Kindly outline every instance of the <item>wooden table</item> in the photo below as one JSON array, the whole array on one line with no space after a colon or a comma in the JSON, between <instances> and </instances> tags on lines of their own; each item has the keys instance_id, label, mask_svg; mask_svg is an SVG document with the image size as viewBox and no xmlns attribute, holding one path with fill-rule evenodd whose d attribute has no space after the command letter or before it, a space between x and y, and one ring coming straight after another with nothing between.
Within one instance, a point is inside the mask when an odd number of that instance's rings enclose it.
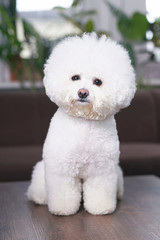
<instances>
[{"instance_id":1,"label":"wooden table","mask_svg":"<svg viewBox=\"0 0 160 240\"><path fill-rule=\"evenodd\" d=\"M140 176L136 177L125 177L125 193L123 201L118 203L117 211L112 215L100 216L94 216L89 214L84 211L83 206L76 215L67 217L54 216L49 213L46 206L40 206L28 201L25 195L29 182L0 183L0 240L160 240L160 179L153 176Z\"/></svg>"}]
</instances>

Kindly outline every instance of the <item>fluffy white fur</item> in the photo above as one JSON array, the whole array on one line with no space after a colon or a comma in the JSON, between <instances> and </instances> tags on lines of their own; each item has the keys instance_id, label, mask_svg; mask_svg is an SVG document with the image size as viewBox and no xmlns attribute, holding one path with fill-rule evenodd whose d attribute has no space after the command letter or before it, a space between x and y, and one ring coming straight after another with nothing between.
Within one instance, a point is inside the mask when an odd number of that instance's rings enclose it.
<instances>
[{"instance_id":1,"label":"fluffy white fur","mask_svg":"<svg viewBox=\"0 0 160 240\"><path fill-rule=\"evenodd\" d=\"M81 200L81 194L83 190L84 207L90 213L95 215L112 213L116 207L117 198L121 199L123 192L123 179L122 172L119 166L119 143L114 116L121 108L127 107L130 103L135 93L136 88L135 83L135 75L130 60L126 51L119 45L104 36L98 39L95 33L90 34L85 34L81 37L71 37L67 38L57 45L46 64L44 82L47 94L59 107L51 121L43 149L43 160L36 165L33 172L32 180L27 193L28 198L39 204L47 204L50 212L57 215L69 215L74 214L78 211ZM79 102L78 90L84 89L89 92L85 102ZM98 86L94 84L94 80L98 78L102 81L102 85ZM73 75L79 75L80 79L75 81L71 80Z\"/></svg>"}]
</instances>

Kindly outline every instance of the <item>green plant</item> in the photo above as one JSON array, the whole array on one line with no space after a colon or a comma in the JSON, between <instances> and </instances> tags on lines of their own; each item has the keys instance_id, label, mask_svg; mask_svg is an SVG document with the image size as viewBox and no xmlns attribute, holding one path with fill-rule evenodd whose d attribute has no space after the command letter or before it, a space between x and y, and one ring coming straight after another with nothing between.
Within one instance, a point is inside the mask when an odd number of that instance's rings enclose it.
<instances>
[{"instance_id":1,"label":"green plant","mask_svg":"<svg viewBox=\"0 0 160 240\"><path fill-rule=\"evenodd\" d=\"M43 73L43 66L45 59L45 46L44 41L37 32L32 25L23 19L21 19L17 16L16 7L16 0L9 2L11 2L7 9L0 5L0 12L1 18L0 27L0 31L2 39L0 46L0 58L7 62L11 69L12 77L19 80L22 84L24 80L30 80L34 86L34 80L38 79L42 79ZM22 40L19 39L18 35L17 22L20 21L23 27L24 35L24 39ZM30 54L27 58L22 57L25 47L29 50Z\"/></svg>"},{"instance_id":2,"label":"green plant","mask_svg":"<svg viewBox=\"0 0 160 240\"><path fill-rule=\"evenodd\" d=\"M133 47L133 44L136 42L142 42L146 40L146 32L149 28L149 24L145 15L139 12L136 12L131 15L133 16L128 16L121 10L116 7L108 1L106 0L104 0L105 4L107 5L114 16L116 17L117 21L117 28L119 31L122 37L122 42L121 42L128 51L130 55L132 62L132 63L135 67L136 63L136 59Z\"/></svg>"},{"instance_id":3,"label":"green plant","mask_svg":"<svg viewBox=\"0 0 160 240\"><path fill-rule=\"evenodd\" d=\"M65 8L59 7L54 8L58 10L61 17L72 24L78 30L79 34L81 34L85 32L93 32L93 31L97 32L98 35L104 34L109 35L109 32L103 31L96 31L96 27L93 18L97 13L97 11L92 9L93 10L83 11L81 8L81 4L82 4L84 0L74 0L68 12Z\"/></svg>"}]
</instances>

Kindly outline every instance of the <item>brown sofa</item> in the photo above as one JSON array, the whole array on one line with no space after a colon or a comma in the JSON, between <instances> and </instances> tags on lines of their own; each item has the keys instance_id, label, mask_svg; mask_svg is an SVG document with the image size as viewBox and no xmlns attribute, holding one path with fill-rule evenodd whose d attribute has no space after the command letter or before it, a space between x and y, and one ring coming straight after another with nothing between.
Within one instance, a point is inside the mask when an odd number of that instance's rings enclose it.
<instances>
[{"instance_id":1,"label":"brown sofa","mask_svg":"<svg viewBox=\"0 0 160 240\"><path fill-rule=\"evenodd\" d=\"M42 147L47 131L50 120L57 108L56 105L51 102L43 92L4 91L0 93L0 176L0 181L11 181L26 180L30 179L32 168L37 161L41 160L42 151ZM160 177L160 89L150 90L151 91L143 90L137 91L136 95L130 107L121 111L116 116L118 130L121 143L121 164L125 175L154 174Z\"/></svg>"}]
</instances>

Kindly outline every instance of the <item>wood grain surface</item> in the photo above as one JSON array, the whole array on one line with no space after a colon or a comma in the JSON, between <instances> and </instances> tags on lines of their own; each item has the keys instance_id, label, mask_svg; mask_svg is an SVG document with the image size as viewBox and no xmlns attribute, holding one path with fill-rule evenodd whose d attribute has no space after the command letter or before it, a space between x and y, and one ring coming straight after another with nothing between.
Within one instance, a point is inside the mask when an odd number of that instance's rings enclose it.
<instances>
[{"instance_id":1,"label":"wood grain surface","mask_svg":"<svg viewBox=\"0 0 160 240\"><path fill-rule=\"evenodd\" d=\"M117 209L114 214L103 216L94 216L87 213L82 206L79 212L75 215L67 217L50 215L46 206L39 206L27 200L25 193L29 184L28 182L0 183L0 240L160 240L160 179L153 176L144 176L140 177L125 177L125 194L122 202L118 203Z\"/></svg>"}]
</instances>

